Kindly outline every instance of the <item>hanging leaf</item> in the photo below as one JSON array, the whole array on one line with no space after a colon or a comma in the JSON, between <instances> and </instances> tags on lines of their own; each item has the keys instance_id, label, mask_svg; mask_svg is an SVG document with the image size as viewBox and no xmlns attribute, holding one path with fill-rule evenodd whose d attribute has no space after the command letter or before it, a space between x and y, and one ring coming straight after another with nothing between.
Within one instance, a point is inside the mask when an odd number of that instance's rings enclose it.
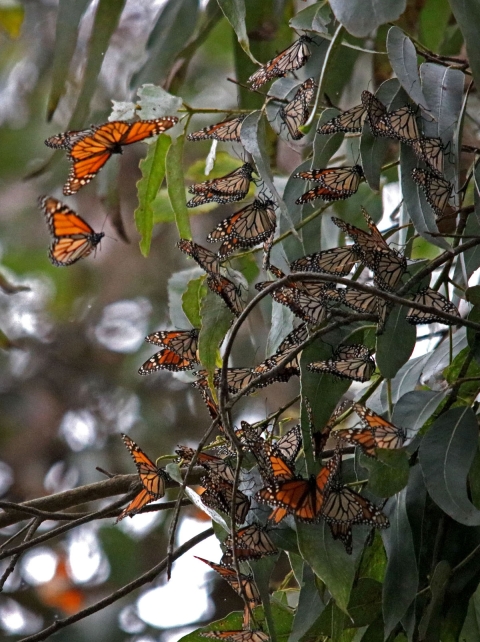
<instances>
[{"instance_id":1,"label":"hanging leaf","mask_svg":"<svg viewBox=\"0 0 480 642\"><path fill-rule=\"evenodd\" d=\"M344 25L347 30L353 35L359 37L365 37L377 29L380 25L396 21L405 10L406 0L367 0L360 2L353 2L350 0L330 0L330 6L337 20Z\"/></svg>"},{"instance_id":2,"label":"hanging leaf","mask_svg":"<svg viewBox=\"0 0 480 642\"><path fill-rule=\"evenodd\" d=\"M411 40L405 34L402 30L395 26L389 29L387 37L387 52L393 70L403 88L415 104L422 106L423 109L429 112L429 106L425 97L422 91L418 70L416 50Z\"/></svg>"},{"instance_id":3,"label":"hanging leaf","mask_svg":"<svg viewBox=\"0 0 480 642\"><path fill-rule=\"evenodd\" d=\"M451 408L435 421L424 438L420 446L419 457L428 493L439 507L453 519L465 525L474 526L480 525L480 512L469 500L467 492L467 477L476 452L478 436L478 424L474 412L469 408L465 407Z\"/></svg>"},{"instance_id":4,"label":"hanging leaf","mask_svg":"<svg viewBox=\"0 0 480 642\"><path fill-rule=\"evenodd\" d=\"M246 13L245 4L245 0L216 0L225 16L233 28L237 36L239 44L255 65L256 64L260 64L251 53L250 46L245 23Z\"/></svg>"}]
</instances>

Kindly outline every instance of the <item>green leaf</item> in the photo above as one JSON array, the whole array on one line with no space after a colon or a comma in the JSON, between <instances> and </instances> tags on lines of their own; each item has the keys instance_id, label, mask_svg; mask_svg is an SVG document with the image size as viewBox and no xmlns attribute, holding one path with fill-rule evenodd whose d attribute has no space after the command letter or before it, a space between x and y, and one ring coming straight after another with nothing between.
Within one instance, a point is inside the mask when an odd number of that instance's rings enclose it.
<instances>
[{"instance_id":1,"label":"green leaf","mask_svg":"<svg viewBox=\"0 0 480 642\"><path fill-rule=\"evenodd\" d=\"M353 35L359 37L365 37L377 29L380 25L396 21L405 10L406 0L363 0L360 2L353 2L350 0L330 0L329 4L337 20L344 25L347 30Z\"/></svg>"},{"instance_id":2,"label":"green leaf","mask_svg":"<svg viewBox=\"0 0 480 642\"><path fill-rule=\"evenodd\" d=\"M359 577L370 578L382 583L384 578L387 560L379 530L375 531L375 532L372 544L366 548L363 554L359 571L358 573Z\"/></svg>"},{"instance_id":3,"label":"green leaf","mask_svg":"<svg viewBox=\"0 0 480 642\"><path fill-rule=\"evenodd\" d=\"M403 489L399 494L390 499L384 510L390 521L390 528L380 531L388 559L383 588L383 616L385 624L385 640L404 615L414 599L418 590L418 571L412 534L406 510L406 499L407 489Z\"/></svg>"},{"instance_id":4,"label":"green leaf","mask_svg":"<svg viewBox=\"0 0 480 642\"><path fill-rule=\"evenodd\" d=\"M390 497L404 488L408 484L409 470L408 456L404 450L397 450L377 449L377 458L373 458L362 455L361 460L361 465L369 470L368 490L379 497Z\"/></svg>"},{"instance_id":5,"label":"green leaf","mask_svg":"<svg viewBox=\"0 0 480 642\"><path fill-rule=\"evenodd\" d=\"M175 215L175 219L180 238L192 239L188 209L186 206L185 193L185 184L183 172L183 159L184 137L180 136L171 144L166 157L166 172L168 193L171 205Z\"/></svg>"},{"instance_id":6,"label":"green leaf","mask_svg":"<svg viewBox=\"0 0 480 642\"><path fill-rule=\"evenodd\" d=\"M78 32L81 19L92 0L79 0L72 3L71 0L59 0L56 26L55 47L53 61L51 65L52 73L52 83L47 105L47 121L51 120L56 109L59 101L66 91L66 83L72 58L77 45Z\"/></svg>"},{"instance_id":7,"label":"green leaf","mask_svg":"<svg viewBox=\"0 0 480 642\"><path fill-rule=\"evenodd\" d=\"M217 0L218 3L222 11L236 33L239 44L255 65L256 64L260 64L251 53L245 21L246 16L245 1L243 0Z\"/></svg>"},{"instance_id":8,"label":"green leaf","mask_svg":"<svg viewBox=\"0 0 480 642\"><path fill-rule=\"evenodd\" d=\"M480 4L475 0L449 0L450 6L463 35L466 45L468 61L471 68L476 85L480 84L480 44L478 36L478 24L480 24Z\"/></svg>"},{"instance_id":9,"label":"green leaf","mask_svg":"<svg viewBox=\"0 0 480 642\"><path fill-rule=\"evenodd\" d=\"M205 280L204 275L196 279L193 279L189 282L185 291L182 297L182 307L185 314L194 328L200 328L202 320L201 315L201 303L207 292L204 284Z\"/></svg>"},{"instance_id":10,"label":"green leaf","mask_svg":"<svg viewBox=\"0 0 480 642\"><path fill-rule=\"evenodd\" d=\"M136 104L140 107L139 114L142 119L153 119L169 115L174 117L182 105L182 99L164 90L162 87L151 84L143 84L137 91L138 100ZM179 125L167 131L166 135L171 135ZM175 134L171 137L174 138Z\"/></svg>"},{"instance_id":11,"label":"green leaf","mask_svg":"<svg viewBox=\"0 0 480 642\"><path fill-rule=\"evenodd\" d=\"M204 278L204 272L198 267L188 269L172 274L168 281L168 301L170 321L175 328L184 328L188 327L189 318L186 315L183 309L183 296L189 284L192 280L200 277Z\"/></svg>"},{"instance_id":12,"label":"green leaf","mask_svg":"<svg viewBox=\"0 0 480 642\"><path fill-rule=\"evenodd\" d=\"M201 319L201 330L200 328L198 347L200 360L204 368L212 375L219 359L219 346L231 326L232 314L225 305L220 297L216 296L212 291L208 290L206 295L202 302L200 311Z\"/></svg>"},{"instance_id":13,"label":"green leaf","mask_svg":"<svg viewBox=\"0 0 480 642\"><path fill-rule=\"evenodd\" d=\"M90 103L97 86L97 80L112 36L117 28L126 0L99 0L87 49L85 70L83 76L82 86L75 109L70 119L68 127L69 130L81 129L84 125L90 110Z\"/></svg>"},{"instance_id":14,"label":"green leaf","mask_svg":"<svg viewBox=\"0 0 480 642\"><path fill-rule=\"evenodd\" d=\"M262 111L251 112L243 122L241 132L241 141L246 150L252 155L259 174L272 194L281 214L288 223L291 230L294 226L286 205L274 185L270 162L270 159L267 148L265 118Z\"/></svg>"},{"instance_id":15,"label":"green leaf","mask_svg":"<svg viewBox=\"0 0 480 642\"><path fill-rule=\"evenodd\" d=\"M471 409L466 407L457 407L449 410L438 418L433 424L420 445L419 456L426 486L429 494L436 504L453 519L465 525L474 526L480 525L480 510L476 509L469 499L467 492L467 477L477 449L478 431L478 425L475 415Z\"/></svg>"},{"instance_id":16,"label":"green leaf","mask_svg":"<svg viewBox=\"0 0 480 642\"><path fill-rule=\"evenodd\" d=\"M444 145L449 147L448 162L445 162L444 175L449 180L458 181L458 152L456 146L456 128L461 116L465 78L464 73L457 69L443 68L439 65L432 63L423 63L420 68L420 75L422 82L423 93L428 103L431 118L424 118L422 125L424 137L440 137Z\"/></svg>"},{"instance_id":17,"label":"green leaf","mask_svg":"<svg viewBox=\"0 0 480 642\"><path fill-rule=\"evenodd\" d=\"M420 105L426 110L430 107L422 91L418 71L417 56L415 47L410 39L405 34L402 30L395 26L389 29L387 37L387 52L393 70L403 88L415 104Z\"/></svg>"},{"instance_id":18,"label":"green leaf","mask_svg":"<svg viewBox=\"0 0 480 642\"><path fill-rule=\"evenodd\" d=\"M195 31L197 25L199 13L199 0L168 0L163 5L155 24L150 33L146 47L148 59L138 73L132 77L131 86L136 87L146 81L162 84L165 82L175 60Z\"/></svg>"},{"instance_id":19,"label":"green leaf","mask_svg":"<svg viewBox=\"0 0 480 642\"><path fill-rule=\"evenodd\" d=\"M136 226L141 238L139 243L142 254L146 257L149 253L154 222L154 215L152 207L152 202L156 197L165 176L165 165L167 153L172 141L170 137L162 134L157 139L154 143L149 146L147 156L141 160L139 166L142 173L142 177L137 183L138 206L134 213Z\"/></svg>"},{"instance_id":20,"label":"green leaf","mask_svg":"<svg viewBox=\"0 0 480 642\"><path fill-rule=\"evenodd\" d=\"M16 347L14 342L11 341L4 332L0 329L0 349L4 350L8 350L14 347Z\"/></svg>"},{"instance_id":21,"label":"green leaf","mask_svg":"<svg viewBox=\"0 0 480 642\"><path fill-rule=\"evenodd\" d=\"M407 438L409 442L431 417L447 394L447 390L436 391L426 390L413 390L403 395L395 405L392 418L392 422L396 425L405 429L407 434Z\"/></svg>"},{"instance_id":22,"label":"green leaf","mask_svg":"<svg viewBox=\"0 0 480 642\"><path fill-rule=\"evenodd\" d=\"M466 300L474 305L479 305L480 303L480 285L476 285L466 289L465 296Z\"/></svg>"},{"instance_id":23,"label":"green leaf","mask_svg":"<svg viewBox=\"0 0 480 642\"><path fill-rule=\"evenodd\" d=\"M441 560L436 566L430 581L430 586L431 598L427 607L419 624L418 631L420 639L440 639L440 632L442 612L444 604L445 595L452 572L450 564L445 560Z\"/></svg>"},{"instance_id":24,"label":"green leaf","mask_svg":"<svg viewBox=\"0 0 480 642\"><path fill-rule=\"evenodd\" d=\"M298 12L290 21L290 26L295 29L314 31L321 34L327 34L328 32L327 26L331 21L332 17L329 8L323 5L318 6L318 2Z\"/></svg>"},{"instance_id":25,"label":"green leaf","mask_svg":"<svg viewBox=\"0 0 480 642\"><path fill-rule=\"evenodd\" d=\"M383 334L377 337L376 362L381 374L388 379L393 379L401 367L407 363L414 349L416 341L416 328L407 322L405 318L406 312L405 308L401 306L395 306L388 317Z\"/></svg>"},{"instance_id":26,"label":"green leaf","mask_svg":"<svg viewBox=\"0 0 480 642\"><path fill-rule=\"evenodd\" d=\"M289 642L298 642L311 627L317 619L325 607L321 599L317 588L315 575L309 565L304 562L298 605L294 620L291 634L289 638Z\"/></svg>"},{"instance_id":27,"label":"green leaf","mask_svg":"<svg viewBox=\"0 0 480 642\"><path fill-rule=\"evenodd\" d=\"M374 579L362 577L358 582L352 592L348 608L348 612L353 621L352 623L347 622L346 629L351 627L360 628L368 625L375 621L378 616L381 612L382 604L382 584Z\"/></svg>"},{"instance_id":28,"label":"green leaf","mask_svg":"<svg viewBox=\"0 0 480 642\"><path fill-rule=\"evenodd\" d=\"M447 26L451 16L451 11L448 0L427 0L421 11L420 18L420 29L421 33L420 40L424 45L432 51L438 51L440 46L444 39Z\"/></svg>"},{"instance_id":29,"label":"green leaf","mask_svg":"<svg viewBox=\"0 0 480 642\"><path fill-rule=\"evenodd\" d=\"M477 363L480 363L480 334L471 328L467 328L467 338L468 344L472 352ZM480 322L480 305L474 305L470 311L468 315L468 320L475 322Z\"/></svg>"},{"instance_id":30,"label":"green leaf","mask_svg":"<svg viewBox=\"0 0 480 642\"><path fill-rule=\"evenodd\" d=\"M310 642L313 640L318 640L325 636L330 640L337 642L343 641L343 633L348 617L337 605L331 598L326 607L307 632L303 637L301 642Z\"/></svg>"},{"instance_id":31,"label":"green leaf","mask_svg":"<svg viewBox=\"0 0 480 642\"><path fill-rule=\"evenodd\" d=\"M267 339L266 354L267 357L273 354L277 349L285 337L293 328L295 316L286 306L280 304L275 301L272 301L272 309L271 322L269 334Z\"/></svg>"},{"instance_id":32,"label":"green leaf","mask_svg":"<svg viewBox=\"0 0 480 642\"><path fill-rule=\"evenodd\" d=\"M338 607L346 613L355 574L356 561L363 547L363 541L360 547L357 536L362 535L354 531L354 550L351 556L347 554L343 545L340 541L333 540L328 525L324 522L317 524L306 524L298 522L297 527L297 532L299 547L302 556L310 565L315 573L324 583L332 595Z\"/></svg>"}]
</instances>

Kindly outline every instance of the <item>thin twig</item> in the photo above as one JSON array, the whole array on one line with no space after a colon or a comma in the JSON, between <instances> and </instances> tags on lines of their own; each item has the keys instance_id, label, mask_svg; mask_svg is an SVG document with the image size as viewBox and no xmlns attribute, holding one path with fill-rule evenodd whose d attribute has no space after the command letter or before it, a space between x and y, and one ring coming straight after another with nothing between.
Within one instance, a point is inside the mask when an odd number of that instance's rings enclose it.
<instances>
[{"instance_id":1,"label":"thin twig","mask_svg":"<svg viewBox=\"0 0 480 642\"><path fill-rule=\"evenodd\" d=\"M2 592L6 582L8 578L14 570L17 563L22 553L18 553L13 556L7 568L0 579L0 592ZM37 518L32 519L29 525L28 530L25 536L24 541L25 542L29 541L33 536L35 532L41 523L41 519Z\"/></svg>"},{"instance_id":2,"label":"thin twig","mask_svg":"<svg viewBox=\"0 0 480 642\"><path fill-rule=\"evenodd\" d=\"M162 572L167 568L167 557L158 564L135 580L131 582L99 601L85 609L67 618L56 620L52 624L41 631L35 634L22 639L18 642L39 642L47 638L54 633L101 610L137 589L147 583L152 581ZM191 539L179 547L173 554L174 561L187 552L196 545L214 534L213 528L209 528Z\"/></svg>"}]
</instances>

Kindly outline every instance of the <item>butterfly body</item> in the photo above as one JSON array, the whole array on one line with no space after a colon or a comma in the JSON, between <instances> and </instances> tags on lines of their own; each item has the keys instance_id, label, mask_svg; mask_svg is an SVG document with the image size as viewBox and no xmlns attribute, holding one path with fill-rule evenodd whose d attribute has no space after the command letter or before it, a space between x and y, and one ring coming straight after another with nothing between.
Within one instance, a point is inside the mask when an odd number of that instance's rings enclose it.
<instances>
[{"instance_id":1,"label":"butterfly body","mask_svg":"<svg viewBox=\"0 0 480 642\"><path fill-rule=\"evenodd\" d=\"M312 189L305 193L295 201L299 205L321 197L325 202L331 202L339 200L344 200L356 193L359 185L364 176L362 167L358 165L350 167L344 167L320 169L296 173L294 177L319 183L319 186Z\"/></svg>"},{"instance_id":2,"label":"butterfly body","mask_svg":"<svg viewBox=\"0 0 480 642\"><path fill-rule=\"evenodd\" d=\"M172 127L178 122L178 118L167 116L166 117L150 120L141 120L130 123L123 121L113 121L97 126L92 125L87 130L67 132L48 138L45 142L48 147L66 149L72 165L69 176L63 190L65 195L73 194L92 180L112 155L122 153L122 147L160 134Z\"/></svg>"},{"instance_id":3,"label":"butterfly body","mask_svg":"<svg viewBox=\"0 0 480 642\"><path fill-rule=\"evenodd\" d=\"M52 197L42 197L39 202L47 221L52 238L52 242L49 252L49 257L52 263L57 266L68 266L89 255L100 242L104 236L103 232L97 233L79 216L65 204Z\"/></svg>"}]
</instances>

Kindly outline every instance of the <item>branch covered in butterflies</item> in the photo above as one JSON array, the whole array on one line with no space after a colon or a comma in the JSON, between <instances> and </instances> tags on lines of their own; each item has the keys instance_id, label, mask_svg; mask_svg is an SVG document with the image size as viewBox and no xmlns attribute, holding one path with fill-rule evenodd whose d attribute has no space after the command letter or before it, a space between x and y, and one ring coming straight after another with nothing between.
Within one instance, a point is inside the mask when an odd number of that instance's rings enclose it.
<instances>
[{"instance_id":1,"label":"branch covered in butterflies","mask_svg":"<svg viewBox=\"0 0 480 642\"><path fill-rule=\"evenodd\" d=\"M164 559L148 571L113 593L92 605L67 618L55 620L52 624L41 631L35 634L22 639L18 642L39 642L46 639L54 633L99 611L144 585L154 580L158 575L166 570L167 566L167 558ZM214 534L213 528L210 528L198 534L182 545L172 555L174 561L183 555L196 545Z\"/></svg>"},{"instance_id":2,"label":"branch covered in butterflies","mask_svg":"<svg viewBox=\"0 0 480 642\"><path fill-rule=\"evenodd\" d=\"M45 519L59 520L64 519L75 519L75 514L71 517L61 513L58 516L57 512L76 506L122 494L129 492L134 484L137 491L142 488L137 474L116 475L108 480L104 480L59 493L31 500L18 504L7 502L0 502L0 508L4 508L4 512L0 513L0 529L24 520L27 515L35 515ZM199 468L189 472L189 483L196 484L205 471ZM170 479L165 485L169 488L178 487L178 483ZM181 472L186 474L186 469Z\"/></svg>"}]
</instances>

